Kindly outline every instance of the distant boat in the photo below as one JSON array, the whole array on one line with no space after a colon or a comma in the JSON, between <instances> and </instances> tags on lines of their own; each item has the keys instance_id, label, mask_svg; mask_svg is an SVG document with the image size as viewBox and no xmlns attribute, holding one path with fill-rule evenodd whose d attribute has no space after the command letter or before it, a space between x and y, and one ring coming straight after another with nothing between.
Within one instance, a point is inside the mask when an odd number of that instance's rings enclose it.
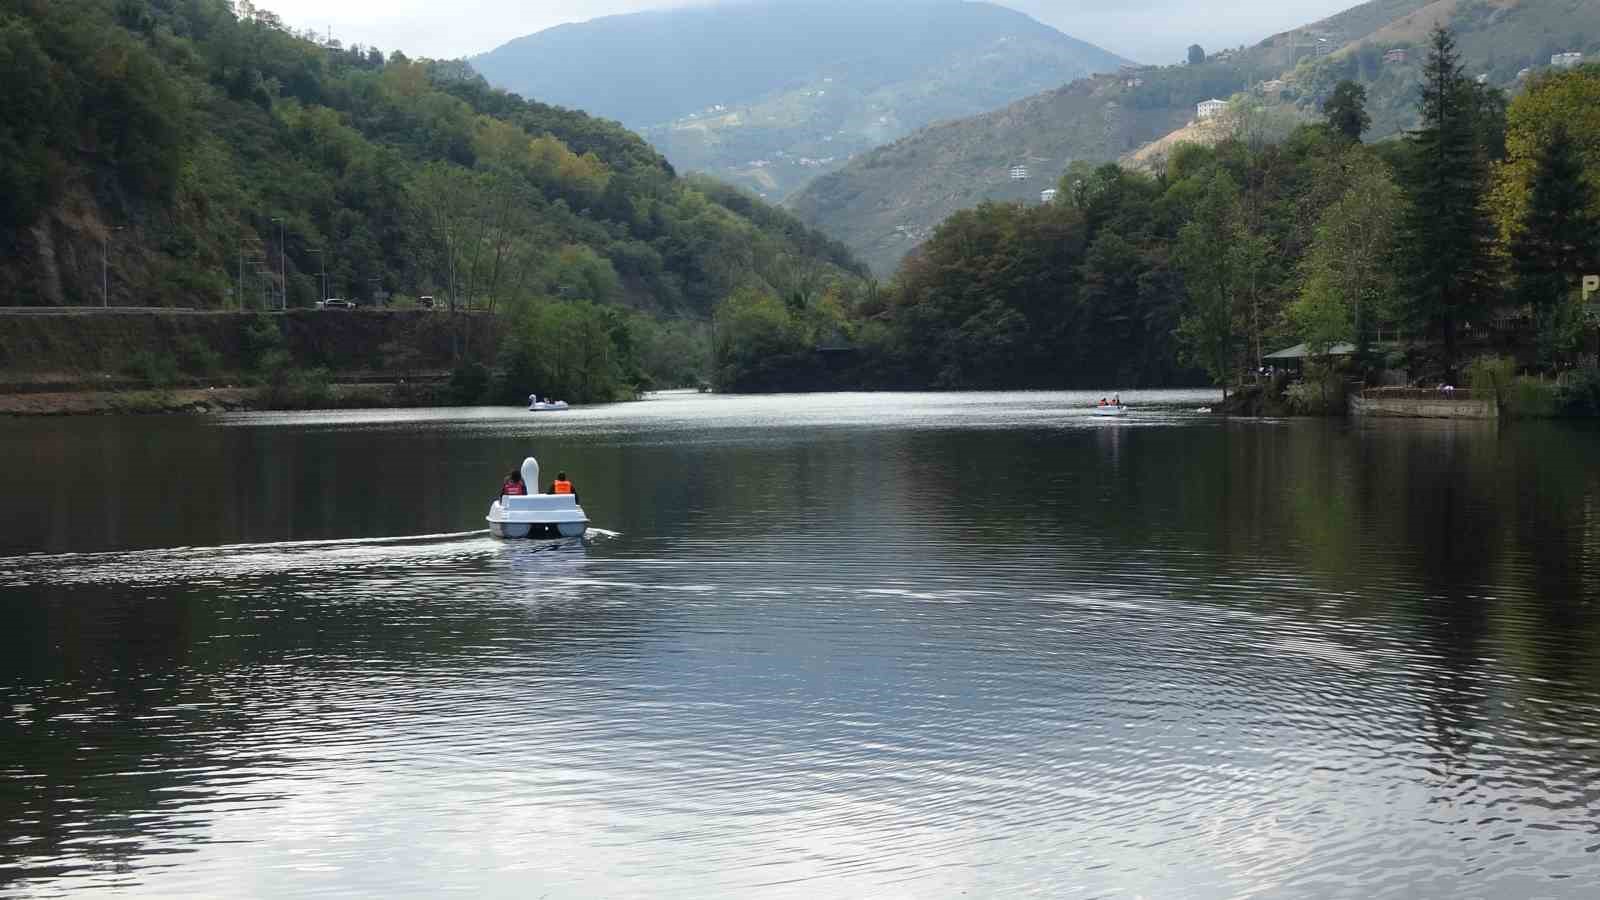
<instances>
[{"instance_id":1,"label":"distant boat","mask_svg":"<svg viewBox=\"0 0 1600 900\"><path fill-rule=\"evenodd\" d=\"M1097 416L1124 416L1129 408L1125 405L1114 405L1096 406L1093 410L1093 414Z\"/></svg>"},{"instance_id":2,"label":"distant boat","mask_svg":"<svg viewBox=\"0 0 1600 900\"><path fill-rule=\"evenodd\" d=\"M541 400L535 395L529 395L529 411L559 411L566 410L570 407L566 401L559 401Z\"/></svg>"}]
</instances>

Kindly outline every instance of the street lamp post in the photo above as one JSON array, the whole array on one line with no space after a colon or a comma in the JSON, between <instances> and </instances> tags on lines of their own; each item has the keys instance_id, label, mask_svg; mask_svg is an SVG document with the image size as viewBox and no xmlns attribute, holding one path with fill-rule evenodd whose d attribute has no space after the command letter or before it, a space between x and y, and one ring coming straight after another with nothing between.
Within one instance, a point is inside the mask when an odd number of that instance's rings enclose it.
<instances>
[{"instance_id":1,"label":"street lamp post","mask_svg":"<svg viewBox=\"0 0 1600 900\"><path fill-rule=\"evenodd\" d=\"M286 260L285 227L284 218L274 217L271 221L279 225L280 239L280 310L286 310L287 300Z\"/></svg>"},{"instance_id":2,"label":"street lamp post","mask_svg":"<svg viewBox=\"0 0 1600 900\"><path fill-rule=\"evenodd\" d=\"M110 231L102 234L102 290L103 308L109 308L109 268L108 263L109 241ZM123 226L115 226L111 231L123 231Z\"/></svg>"},{"instance_id":3,"label":"street lamp post","mask_svg":"<svg viewBox=\"0 0 1600 900\"><path fill-rule=\"evenodd\" d=\"M306 251L318 255L320 272L319 277L320 299L325 302L328 298L325 263L325 254L322 248L310 248Z\"/></svg>"}]
</instances>

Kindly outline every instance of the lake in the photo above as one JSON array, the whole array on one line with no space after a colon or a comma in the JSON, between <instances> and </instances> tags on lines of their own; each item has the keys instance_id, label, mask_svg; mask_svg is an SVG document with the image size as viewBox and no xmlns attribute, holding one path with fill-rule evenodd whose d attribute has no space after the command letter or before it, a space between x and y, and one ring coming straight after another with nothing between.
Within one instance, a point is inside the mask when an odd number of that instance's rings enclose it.
<instances>
[{"instance_id":1,"label":"lake","mask_svg":"<svg viewBox=\"0 0 1600 900\"><path fill-rule=\"evenodd\" d=\"M894 897L1592 897L1600 867L1600 431L1575 424L1222 419L1196 412L1212 394L1133 393L1125 420L1092 417L1085 393L754 396L676 395L551 415L489 409L0 421L0 895L119 896ZM496 542L481 529L501 476L529 453L570 472L599 533L577 545Z\"/></svg>"}]
</instances>

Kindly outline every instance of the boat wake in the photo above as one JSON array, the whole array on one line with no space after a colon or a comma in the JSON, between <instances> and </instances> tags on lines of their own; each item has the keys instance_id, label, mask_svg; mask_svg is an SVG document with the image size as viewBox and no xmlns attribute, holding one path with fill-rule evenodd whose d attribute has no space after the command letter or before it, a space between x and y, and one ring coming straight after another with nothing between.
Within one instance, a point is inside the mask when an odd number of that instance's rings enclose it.
<instances>
[{"instance_id":1,"label":"boat wake","mask_svg":"<svg viewBox=\"0 0 1600 900\"><path fill-rule=\"evenodd\" d=\"M442 562L492 555L500 545L484 530L400 536L244 543L205 547L187 546L171 548L0 557L0 588L46 584L119 584L183 582L206 583L292 571L356 568Z\"/></svg>"}]
</instances>

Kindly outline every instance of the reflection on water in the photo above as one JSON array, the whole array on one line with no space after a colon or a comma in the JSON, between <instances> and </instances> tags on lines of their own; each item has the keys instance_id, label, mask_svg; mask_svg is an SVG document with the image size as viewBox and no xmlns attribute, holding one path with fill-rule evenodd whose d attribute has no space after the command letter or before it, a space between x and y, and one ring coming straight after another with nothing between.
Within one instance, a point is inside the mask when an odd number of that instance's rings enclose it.
<instances>
[{"instance_id":1,"label":"reflection on water","mask_svg":"<svg viewBox=\"0 0 1600 900\"><path fill-rule=\"evenodd\" d=\"M1126 421L1094 420L1079 396L1025 394L763 398L681 397L540 419L479 411L238 417L220 423L160 420L23 423L0 434L9 458L31 459L27 473L5 472L0 600L0 891L28 896L78 895L101 887L146 896L481 893L517 896L710 895L1391 896L1586 897L1600 874L1600 665L1600 475L1592 464L1600 435L1573 427L1225 421L1185 413L1206 398L1148 397ZM478 530L497 473L527 448L575 473L592 516L616 536L562 547L493 541Z\"/></svg>"}]
</instances>

